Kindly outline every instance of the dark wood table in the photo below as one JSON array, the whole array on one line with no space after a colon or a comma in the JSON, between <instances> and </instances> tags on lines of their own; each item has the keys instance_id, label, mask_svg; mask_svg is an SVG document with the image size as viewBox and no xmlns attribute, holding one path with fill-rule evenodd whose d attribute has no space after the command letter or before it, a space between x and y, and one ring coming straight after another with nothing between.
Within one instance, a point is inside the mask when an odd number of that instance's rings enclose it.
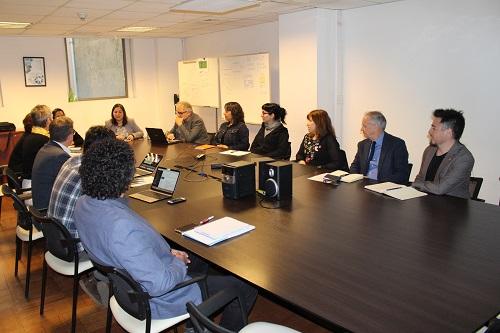
<instances>
[{"instance_id":1,"label":"dark wood table","mask_svg":"<svg viewBox=\"0 0 500 333\"><path fill-rule=\"evenodd\" d=\"M151 205L132 199L130 205L168 239L283 300L307 314L313 315L321 323L331 328L337 326L356 332L473 332L500 311L500 207L464 199L431 195L405 201L401 201L362 189L366 181L334 186L308 180L308 176L319 172L315 169L294 164L293 197L289 206L278 209L261 208L258 197L250 197L239 200L226 199L222 196L221 183L212 178L199 182L181 181L175 194L187 197L187 202L172 206L163 201ZM209 248L173 232L175 227L200 220L210 215L218 217L230 216L256 226L255 231ZM167 147L151 147L152 151L164 153L166 157L161 164L165 166L192 163L197 152L184 144ZM150 148L147 142L136 142L134 146L139 161ZM213 159L224 160L223 155L215 153ZM183 169L182 176L189 172Z\"/></svg>"}]
</instances>

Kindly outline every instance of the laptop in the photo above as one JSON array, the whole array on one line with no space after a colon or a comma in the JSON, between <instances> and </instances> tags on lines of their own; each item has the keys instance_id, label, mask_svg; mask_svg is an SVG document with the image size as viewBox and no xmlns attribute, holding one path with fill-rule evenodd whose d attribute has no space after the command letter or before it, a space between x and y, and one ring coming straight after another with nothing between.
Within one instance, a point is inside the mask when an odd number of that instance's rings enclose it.
<instances>
[{"instance_id":1,"label":"laptop","mask_svg":"<svg viewBox=\"0 0 500 333\"><path fill-rule=\"evenodd\" d=\"M162 129L160 128L146 128L146 129L148 136L153 144L165 145L169 144L173 144L181 142L181 140L168 140L165 135Z\"/></svg>"},{"instance_id":2,"label":"laptop","mask_svg":"<svg viewBox=\"0 0 500 333\"><path fill-rule=\"evenodd\" d=\"M136 169L136 173L135 171L134 177L137 177L149 175L153 173L159 164L163 157L163 155L153 153L149 152L145 157L139 166Z\"/></svg>"},{"instance_id":3,"label":"laptop","mask_svg":"<svg viewBox=\"0 0 500 333\"><path fill-rule=\"evenodd\" d=\"M129 197L133 198L150 203L153 203L162 200L167 199L172 197L176 188L180 174L180 170L158 167L152 184L150 189L129 195Z\"/></svg>"}]
</instances>

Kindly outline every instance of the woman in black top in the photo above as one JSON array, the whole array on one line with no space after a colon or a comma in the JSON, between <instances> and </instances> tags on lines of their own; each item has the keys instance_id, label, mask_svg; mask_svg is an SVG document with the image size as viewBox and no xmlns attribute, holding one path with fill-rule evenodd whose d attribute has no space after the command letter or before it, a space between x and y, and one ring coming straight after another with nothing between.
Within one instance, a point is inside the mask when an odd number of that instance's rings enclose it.
<instances>
[{"instance_id":1,"label":"woman in black top","mask_svg":"<svg viewBox=\"0 0 500 333\"><path fill-rule=\"evenodd\" d=\"M75 147L81 147L83 144L84 140L75 130L74 132L73 139L73 143ZM55 108L52 112L53 118L54 119L60 116L65 116L65 111L59 108Z\"/></svg>"},{"instance_id":2,"label":"woman in black top","mask_svg":"<svg viewBox=\"0 0 500 333\"><path fill-rule=\"evenodd\" d=\"M30 134L33 126L32 122L31 113L28 113L25 117L23 121L24 129L24 133L15 145L10 157L8 164L8 167L18 175L22 174L23 168L23 144L25 139L28 134Z\"/></svg>"},{"instance_id":3,"label":"woman in black top","mask_svg":"<svg viewBox=\"0 0 500 333\"><path fill-rule=\"evenodd\" d=\"M277 159L289 159L291 154L290 147L288 129L282 125L286 124L284 120L287 113L285 109L274 103L267 103L262 106L262 116L263 123L252 144L250 150L251 152Z\"/></svg>"},{"instance_id":4,"label":"woman in black top","mask_svg":"<svg viewBox=\"0 0 500 333\"><path fill-rule=\"evenodd\" d=\"M306 123L308 131L304 138L296 155L296 161L302 164L312 165L332 170L342 170L346 168L346 163L341 156L339 143L337 142L331 120L327 112L323 110L314 110L308 113Z\"/></svg>"},{"instance_id":5,"label":"woman in black top","mask_svg":"<svg viewBox=\"0 0 500 333\"><path fill-rule=\"evenodd\" d=\"M227 148L237 150L248 150L249 146L249 131L244 121L244 113L239 103L235 102L229 102L224 105L224 115L226 122L222 123L214 138L214 141L217 146L223 148Z\"/></svg>"}]
</instances>

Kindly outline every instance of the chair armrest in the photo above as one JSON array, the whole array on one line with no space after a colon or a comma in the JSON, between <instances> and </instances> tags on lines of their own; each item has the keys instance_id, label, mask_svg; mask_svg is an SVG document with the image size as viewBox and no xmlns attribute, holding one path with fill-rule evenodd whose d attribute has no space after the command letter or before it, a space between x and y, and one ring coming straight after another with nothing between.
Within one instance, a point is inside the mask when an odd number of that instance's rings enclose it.
<instances>
[{"instance_id":1,"label":"chair armrest","mask_svg":"<svg viewBox=\"0 0 500 333\"><path fill-rule=\"evenodd\" d=\"M171 292L182 288L197 282L204 282L202 281L206 280L207 274L199 274L201 275L196 275L190 279L182 282L176 285L173 289L169 290L169 292Z\"/></svg>"},{"instance_id":2,"label":"chair armrest","mask_svg":"<svg viewBox=\"0 0 500 333\"><path fill-rule=\"evenodd\" d=\"M21 200L28 200L32 198L32 194L31 192L29 193L23 193L18 195ZM31 190L30 188L29 190Z\"/></svg>"}]
</instances>

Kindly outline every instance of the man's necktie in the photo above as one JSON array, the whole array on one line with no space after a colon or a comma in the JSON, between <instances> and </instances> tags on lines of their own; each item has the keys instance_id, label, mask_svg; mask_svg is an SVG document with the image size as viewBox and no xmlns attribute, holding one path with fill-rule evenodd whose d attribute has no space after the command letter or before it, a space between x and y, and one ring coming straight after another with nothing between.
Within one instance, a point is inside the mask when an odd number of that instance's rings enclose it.
<instances>
[{"instance_id":1,"label":"man's necktie","mask_svg":"<svg viewBox=\"0 0 500 333\"><path fill-rule=\"evenodd\" d=\"M372 161L374 154L375 150L375 146L376 142L374 141L372 141L371 144L370 151L368 159L368 164L371 160Z\"/></svg>"}]
</instances>

